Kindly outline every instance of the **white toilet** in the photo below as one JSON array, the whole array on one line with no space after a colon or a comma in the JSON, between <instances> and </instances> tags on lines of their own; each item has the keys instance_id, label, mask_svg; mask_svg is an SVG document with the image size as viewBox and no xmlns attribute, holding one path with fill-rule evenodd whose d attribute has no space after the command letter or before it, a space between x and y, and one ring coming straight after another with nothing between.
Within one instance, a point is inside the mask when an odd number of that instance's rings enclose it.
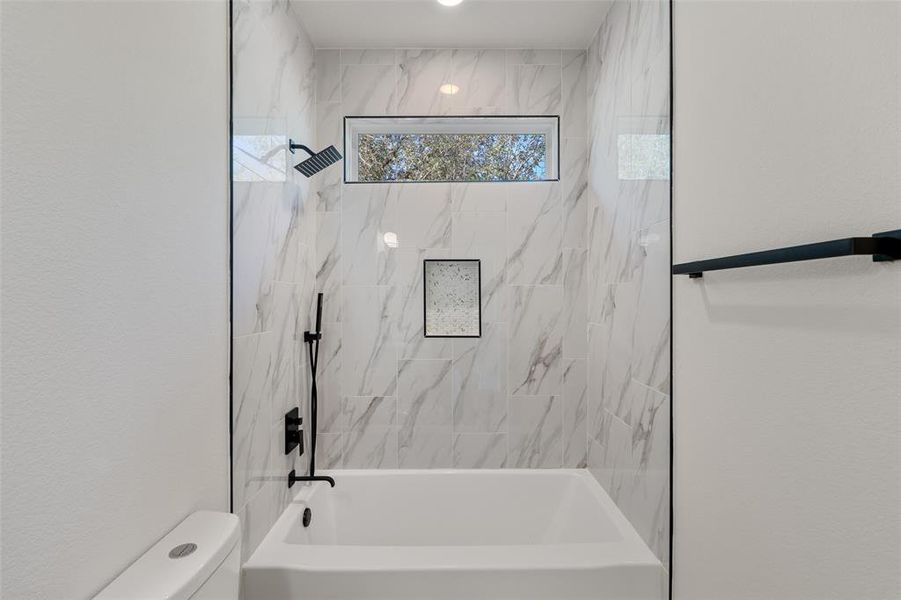
<instances>
[{"instance_id":1,"label":"white toilet","mask_svg":"<svg viewBox=\"0 0 901 600\"><path fill-rule=\"evenodd\" d=\"M203 511L190 515L121 574L96 596L96 600L238 600L240 593L241 552L239 519L233 514Z\"/></svg>"}]
</instances>

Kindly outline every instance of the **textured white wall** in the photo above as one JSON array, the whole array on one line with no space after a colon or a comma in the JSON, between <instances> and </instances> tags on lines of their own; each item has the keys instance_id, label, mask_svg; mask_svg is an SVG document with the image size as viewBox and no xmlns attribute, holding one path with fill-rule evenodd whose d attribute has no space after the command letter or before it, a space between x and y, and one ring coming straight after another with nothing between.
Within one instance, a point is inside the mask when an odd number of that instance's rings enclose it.
<instances>
[{"instance_id":1,"label":"textured white wall","mask_svg":"<svg viewBox=\"0 0 901 600\"><path fill-rule=\"evenodd\" d=\"M228 510L228 151L227 5L222 1L160 3L2 2L2 517L3 599L60 599L89 598L185 516L198 508Z\"/></svg>"},{"instance_id":2,"label":"textured white wall","mask_svg":"<svg viewBox=\"0 0 901 600\"><path fill-rule=\"evenodd\" d=\"M675 597L688 600L773 599L895 599L901 592L901 264L876 264L859 257L713 273L700 280L674 279L675 549ZM675 156L674 237L676 262L901 228L901 4L894 2L679 2L675 5Z\"/></svg>"}]
</instances>

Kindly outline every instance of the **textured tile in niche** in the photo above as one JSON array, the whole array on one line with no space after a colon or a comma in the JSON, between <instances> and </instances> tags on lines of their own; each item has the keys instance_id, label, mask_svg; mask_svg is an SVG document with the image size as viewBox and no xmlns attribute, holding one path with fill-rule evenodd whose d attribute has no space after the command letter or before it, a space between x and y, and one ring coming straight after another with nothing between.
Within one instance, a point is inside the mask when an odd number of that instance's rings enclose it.
<instances>
[{"instance_id":1,"label":"textured tile in niche","mask_svg":"<svg viewBox=\"0 0 901 600\"><path fill-rule=\"evenodd\" d=\"M425 260L425 334L428 338L434 336L455 337L477 337L481 335L480 294L480 262L476 260Z\"/></svg>"}]
</instances>

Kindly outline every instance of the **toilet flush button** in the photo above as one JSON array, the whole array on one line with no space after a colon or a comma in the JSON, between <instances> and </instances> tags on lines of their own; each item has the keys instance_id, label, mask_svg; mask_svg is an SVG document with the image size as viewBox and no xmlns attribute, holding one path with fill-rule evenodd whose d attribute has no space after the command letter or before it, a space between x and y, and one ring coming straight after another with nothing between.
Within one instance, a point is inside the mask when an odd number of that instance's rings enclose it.
<instances>
[{"instance_id":1,"label":"toilet flush button","mask_svg":"<svg viewBox=\"0 0 901 600\"><path fill-rule=\"evenodd\" d=\"M170 551L168 555L170 559L177 559L185 557L193 553L197 549L197 545L193 543L185 543L187 544L182 544L175 547Z\"/></svg>"}]
</instances>

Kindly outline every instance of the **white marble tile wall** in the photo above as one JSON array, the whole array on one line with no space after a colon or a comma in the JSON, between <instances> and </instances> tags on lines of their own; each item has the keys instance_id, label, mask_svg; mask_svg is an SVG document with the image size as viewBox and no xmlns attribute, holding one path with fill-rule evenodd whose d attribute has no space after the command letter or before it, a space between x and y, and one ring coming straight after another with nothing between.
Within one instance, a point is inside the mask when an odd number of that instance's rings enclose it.
<instances>
[{"instance_id":1,"label":"white marble tile wall","mask_svg":"<svg viewBox=\"0 0 901 600\"><path fill-rule=\"evenodd\" d=\"M245 557L250 555L288 503L287 474L293 467L301 471L307 467L303 460L283 456L283 417L291 406L307 406L308 377L301 333L308 328L316 279L328 282L338 264L316 265L316 230L338 226L322 214L316 214L316 198L308 180L292 169L294 156L288 155L272 164L280 164L283 172L254 181L235 181L233 223L234 244L233 343L233 487L234 509L242 521ZM236 135L266 135L281 140L279 151L287 155L284 145L289 137L313 145L316 139L314 51L300 23L299 16L290 3L237 0L234 5L234 115ZM323 364L333 369L336 339L328 338ZM336 445L326 440L324 454Z\"/></svg>"},{"instance_id":2,"label":"white marble tile wall","mask_svg":"<svg viewBox=\"0 0 901 600\"><path fill-rule=\"evenodd\" d=\"M565 288L572 294L586 294L588 305L587 377L575 369L573 386L587 382L586 400L589 467L665 566L668 560L670 361L669 180L619 179L619 136L669 134L669 3L652 0L616 0L587 53L587 116L590 127L586 196L588 250L585 255L571 255L564 263ZM579 326L574 325L567 327L565 341ZM569 416L566 424L577 424L576 416ZM570 409L574 415L583 407L578 404ZM582 260L588 269L581 271Z\"/></svg>"},{"instance_id":3,"label":"white marble tile wall","mask_svg":"<svg viewBox=\"0 0 901 600\"><path fill-rule=\"evenodd\" d=\"M326 295L326 349L320 411L333 417L321 420L321 464L334 468L470 468L587 466L588 250L588 64L586 50L342 49L316 52L318 145L342 145L343 116L516 114L561 115L562 139L561 182L520 184L342 184L338 169L317 179L318 222L316 284ZM477 258L482 260L482 339L424 339L423 334L422 260L428 258ZM461 89L455 96L442 95L438 88L452 82Z\"/></svg>"}]
</instances>

